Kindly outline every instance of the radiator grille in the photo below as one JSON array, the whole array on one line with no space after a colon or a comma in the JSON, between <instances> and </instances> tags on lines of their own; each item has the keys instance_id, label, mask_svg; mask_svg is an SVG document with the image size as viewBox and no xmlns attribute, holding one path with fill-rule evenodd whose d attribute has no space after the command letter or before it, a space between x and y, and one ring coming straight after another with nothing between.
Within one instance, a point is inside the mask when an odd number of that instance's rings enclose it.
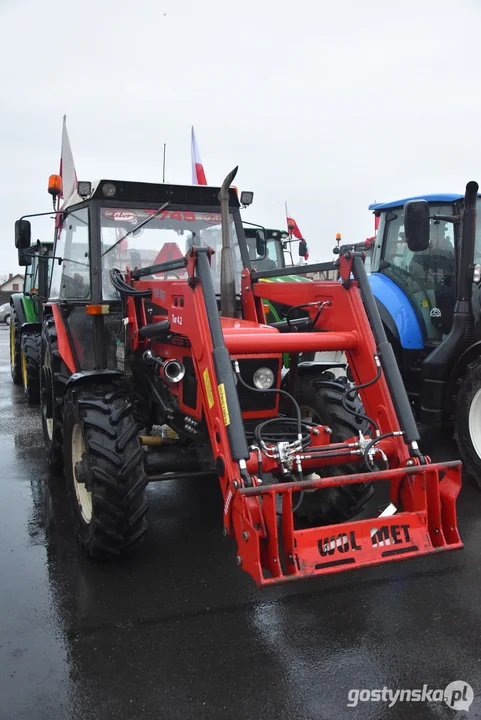
<instances>
[{"instance_id":1,"label":"radiator grille","mask_svg":"<svg viewBox=\"0 0 481 720\"><path fill-rule=\"evenodd\" d=\"M240 405L242 411L271 410L275 408L277 399L277 394L249 390L238 383L237 388ZM253 376L255 371L262 367L269 367L277 379L279 371L279 360L271 358L255 358L253 359L240 359L239 363L241 375L244 381L249 385L253 385ZM196 408L197 380L195 374L193 362L190 356L186 356L182 360L185 366L186 371L183 382L183 402L187 407Z\"/></svg>"}]
</instances>

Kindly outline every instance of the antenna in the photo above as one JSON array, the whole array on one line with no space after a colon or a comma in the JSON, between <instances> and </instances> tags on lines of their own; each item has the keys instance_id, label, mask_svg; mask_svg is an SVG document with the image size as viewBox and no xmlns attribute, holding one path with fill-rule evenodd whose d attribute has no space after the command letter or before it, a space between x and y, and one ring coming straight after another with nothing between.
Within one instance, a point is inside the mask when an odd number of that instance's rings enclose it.
<instances>
[{"instance_id":1,"label":"antenna","mask_svg":"<svg viewBox=\"0 0 481 720\"><path fill-rule=\"evenodd\" d=\"M163 150L163 169L162 182L165 183L165 176L166 158L166 143L164 143Z\"/></svg>"}]
</instances>

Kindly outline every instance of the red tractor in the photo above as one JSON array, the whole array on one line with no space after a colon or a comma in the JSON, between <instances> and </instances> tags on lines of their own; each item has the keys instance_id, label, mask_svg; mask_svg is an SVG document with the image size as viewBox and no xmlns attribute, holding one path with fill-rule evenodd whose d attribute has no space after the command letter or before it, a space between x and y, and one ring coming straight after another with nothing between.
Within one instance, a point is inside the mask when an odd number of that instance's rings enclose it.
<instances>
[{"instance_id":1,"label":"red tractor","mask_svg":"<svg viewBox=\"0 0 481 720\"><path fill-rule=\"evenodd\" d=\"M54 469L64 468L76 534L85 554L94 557L118 556L137 547L147 529L148 482L172 478L218 476L224 499L223 534L235 536L238 563L260 586L462 547L456 524L455 502L460 488L460 462L432 464L418 447L418 431L367 280L361 253L348 251L339 256L341 281L298 283L259 282L290 273L292 269L252 271L239 208L253 199L251 194L238 195L231 186L236 171L227 176L222 187L166 185L103 180L93 186L82 181L57 221L55 263L42 331L41 405L47 460ZM335 378L328 363L298 362L303 353L344 350L353 380ZM390 512L356 519L381 480L390 484ZM306 310L306 315L266 325L264 300ZM18 245L30 242L30 224L25 218L17 222ZM283 352L292 355L288 370L283 368ZM306 265L302 272L316 273L317 265Z\"/></svg>"}]
</instances>

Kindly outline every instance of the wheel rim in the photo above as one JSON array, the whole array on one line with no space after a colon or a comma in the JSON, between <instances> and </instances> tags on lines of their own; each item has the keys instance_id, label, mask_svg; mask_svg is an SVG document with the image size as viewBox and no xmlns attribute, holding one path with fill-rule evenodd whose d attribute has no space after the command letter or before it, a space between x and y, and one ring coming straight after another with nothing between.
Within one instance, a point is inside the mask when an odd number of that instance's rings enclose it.
<instances>
[{"instance_id":1,"label":"wheel rim","mask_svg":"<svg viewBox=\"0 0 481 720\"><path fill-rule=\"evenodd\" d=\"M45 354L42 372L42 415L49 440L53 441L53 416L52 389L52 383L51 362L50 349L47 347Z\"/></svg>"},{"instance_id":2,"label":"wheel rim","mask_svg":"<svg viewBox=\"0 0 481 720\"><path fill-rule=\"evenodd\" d=\"M14 324L10 323L10 360L12 368L15 366L15 339Z\"/></svg>"},{"instance_id":3,"label":"wheel rim","mask_svg":"<svg viewBox=\"0 0 481 720\"><path fill-rule=\"evenodd\" d=\"M8 315L5 320L6 324L9 325L11 324L10 315Z\"/></svg>"},{"instance_id":4,"label":"wheel rim","mask_svg":"<svg viewBox=\"0 0 481 720\"><path fill-rule=\"evenodd\" d=\"M28 382L27 360L25 351L23 350L22 349L21 356L21 369L24 389L27 390Z\"/></svg>"},{"instance_id":5,"label":"wheel rim","mask_svg":"<svg viewBox=\"0 0 481 720\"><path fill-rule=\"evenodd\" d=\"M317 413L313 409L306 405L300 405L301 416L302 420L309 422L314 423L321 425L322 423Z\"/></svg>"},{"instance_id":6,"label":"wheel rim","mask_svg":"<svg viewBox=\"0 0 481 720\"><path fill-rule=\"evenodd\" d=\"M479 458L481 458L481 388L474 396L469 409L468 422L469 431L471 442Z\"/></svg>"},{"instance_id":7,"label":"wheel rim","mask_svg":"<svg viewBox=\"0 0 481 720\"><path fill-rule=\"evenodd\" d=\"M77 474L77 463L81 462L86 452L86 447L83 432L80 423L76 423L73 428L71 441L72 459L72 472L76 496L80 512L85 522L89 524L92 518L92 494L87 488L85 482L81 482Z\"/></svg>"}]
</instances>

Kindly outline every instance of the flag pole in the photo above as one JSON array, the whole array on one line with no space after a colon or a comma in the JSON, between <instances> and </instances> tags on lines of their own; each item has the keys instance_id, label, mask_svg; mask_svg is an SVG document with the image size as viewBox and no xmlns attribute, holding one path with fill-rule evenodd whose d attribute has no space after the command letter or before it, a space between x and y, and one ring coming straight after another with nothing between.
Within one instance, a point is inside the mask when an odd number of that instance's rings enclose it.
<instances>
[{"instance_id":1,"label":"flag pole","mask_svg":"<svg viewBox=\"0 0 481 720\"><path fill-rule=\"evenodd\" d=\"M59 174L61 178L63 177L62 166L62 153L63 139L64 129L66 125L66 114L64 114L62 124L62 135L61 150L60 157L61 155ZM57 197L57 207L56 209L57 213L60 209L60 206L61 200L63 197L63 188L62 186L62 191ZM54 209L55 211L55 207L54 205Z\"/></svg>"},{"instance_id":2,"label":"flag pole","mask_svg":"<svg viewBox=\"0 0 481 720\"><path fill-rule=\"evenodd\" d=\"M165 183L165 178L166 158L166 143L164 143L163 150L163 169L162 182Z\"/></svg>"}]
</instances>

